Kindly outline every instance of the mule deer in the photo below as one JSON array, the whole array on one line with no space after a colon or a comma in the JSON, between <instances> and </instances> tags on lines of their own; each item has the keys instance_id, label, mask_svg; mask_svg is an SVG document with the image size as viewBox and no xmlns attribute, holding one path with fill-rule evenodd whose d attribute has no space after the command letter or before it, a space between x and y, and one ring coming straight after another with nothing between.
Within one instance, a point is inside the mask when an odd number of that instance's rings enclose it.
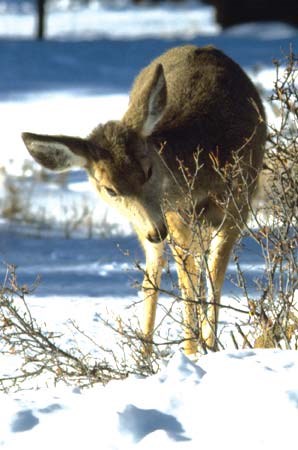
<instances>
[{"instance_id":1,"label":"mule deer","mask_svg":"<svg viewBox=\"0 0 298 450\"><path fill-rule=\"evenodd\" d=\"M94 129L86 139L64 136L52 136L24 133L22 137L33 158L45 168L57 171L64 171L76 167L84 167L101 197L129 218L144 249L146 257L146 267L143 285L145 311L142 329L146 350L150 353L154 330L157 298L163 263L164 242L168 236L176 263L179 283L184 301L184 349L187 354L196 353L198 336L207 348L215 349L219 303L222 285L232 247L239 235L242 221L246 219L262 161L266 136L265 116L262 104L255 87L239 66L223 53L211 46L200 48L189 45L171 49L157 58L141 71L134 82L127 111L121 121L110 121ZM210 290L204 306L202 301L195 302L197 286L201 277L199 258L201 251L192 231L194 225L198 227L204 225L212 230L208 242L208 266ZM224 208L220 201L229 189L233 193L232 198ZM223 171L232 172L232 183L225 183L222 176ZM238 194L243 190L239 186L244 179L249 193L245 196ZM190 196L188 178L192 178ZM236 160L239 167L233 170ZM196 331L199 323L201 332ZM189 214L190 209L196 214Z\"/></svg>"}]
</instances>

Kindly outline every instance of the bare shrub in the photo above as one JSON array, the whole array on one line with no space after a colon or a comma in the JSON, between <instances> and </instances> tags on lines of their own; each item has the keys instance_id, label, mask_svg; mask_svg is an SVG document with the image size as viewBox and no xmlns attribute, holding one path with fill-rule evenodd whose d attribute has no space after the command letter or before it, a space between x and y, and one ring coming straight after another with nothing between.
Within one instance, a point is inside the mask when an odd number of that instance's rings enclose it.
<instances>
[{"instance_id":1,"label":"bare shrub","mask_svg":"<svg viewBox=\"0 0 298 450\"><path fill-rule=\"evenodd\" d=\"M280 346L297 349L298 330L297 267L297 250L298 242L297 233L298 201L298 59L292 50L285 59L285 69L281 66L280 62L275 61L276 75L271 102L272 107L280 113L276 125L270 126L264 169L260 179L262 184L264 201L261 212L253 215L257 228L248 227L248 234L259 244L264 260L264 274L263 279L257 281L260 292L260 298L256 301L248 300L252 318L252 324L255 329L256 339L253 345L265 347Z\"/></svg>"},{"instance_id":2,"label":"bare shrub","mask_svg":"<svg viewBox=\"0 0 298 450\"><path fill-rule=\"evenodd\" d=\"M5 391L25 389L32 381L45 376L45 383L56 383L61 381L69 385L82 386L88 386L98 383L105 384L112 380L120 380L125 378L130 374L149 375L158 369L153 360L145 359L140 351L140 345L136 346L136 334L125 332L125 339L119 340L114 350L93 339L75 323L71 322L74 331L79 335L81 345L83 340L88 341L90 351L83 351L80 346L73 344L67 346L63 341L61 333L48 330L44 322L41 326L34 317L26 298L28 295L32 294L38 285L38 279L32 287L18 284L15 267L9 265L6 280L0 291L0 331L1 355L15 357L18 362L15 372L0 376L0 389ZM134 351L134 359L128 360L124 348L129 348ZM121 336L123 330L115 328L116 333ZM112 329L114 325L110 324L108 328Z\"/></svg>"},{"instance_id":3,"label":"bare shrub","mask_svg":"<svg viewBox=\"0 0 298 450\"><path fill-rule=\"evenodd\" d=\"M95 235L112 235L117 225L110 224L105 216L98 218L94 211L94 207L91 196L74 193L70 193L67 188L67 180L68 174L64 173L59 173L54 175L43 169L36 169L35 165L29 161L25 161L20 175L8 175L3 168L3 175L4 179L3 186L3 199L1 199L0 208L1 215L9 224L20 223L28 225L38 234L44 229L57 229L62 232L65 237L70 239L77 233L84 235L88 238L92 238ZM37 194L44 191L44 195L55 196L56 208L50 212L42 198L39 201ZM71 201L67 198L72 195ZM47 189L50 185L51 189Z\"/></svg>"}]
</instances>

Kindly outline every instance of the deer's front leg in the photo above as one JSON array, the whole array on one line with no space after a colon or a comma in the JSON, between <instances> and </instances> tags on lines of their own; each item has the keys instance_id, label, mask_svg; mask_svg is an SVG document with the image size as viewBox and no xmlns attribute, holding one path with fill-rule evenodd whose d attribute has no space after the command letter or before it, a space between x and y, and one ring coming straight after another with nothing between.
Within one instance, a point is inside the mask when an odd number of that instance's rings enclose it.
<instances>
[{"instance_id":1,"label":"deer's front leg","mask_svg":"<svg viewBox=\"0 0 298 450\"><path fill-rule=\"evenodd\" d=\"M217 330L219 307L222 287L232 248L239 235L239 231L237 227L229 224L224 224L221 229L215 232L210 244L208 261L207 264L207 283L208 287L207 312L202 324L202 332L203 338L208 348L216 350L217 345L216 344Z\"/></svg>"},{"instance_id":2,"label":"deer's front leg","mask_svg":"<svg viewBox=\"0 0 298 450\"><path fill-rule=\"evenodd\" d=\"M197 312L198 284L199 272L196 257L197 251L194 236L190 226L183 221L179 214L170 211L167 215L167 222L171 235L171 247L175 261L177 270L179 285L184 302L183 324L184 338L184 350L186 354L193 354L197 352L198 344L198 316Z\"/></svg>"},{"instance_id":3,"label":"deer's front leg","mask_svg":"<svg viewBox=\"0 0 298 450\"><path fill-rule=\"evenodd\" d=\"M149 355L152 351L152 339L153 339L156 311L158 297L162 270L164 263L163 257L164 243L153 244L146 240L142 242L145 251L146 261L146 267L142 287L144 302L144 312L142 326L142 331L145 342L144 345L144 352Z\"/></svg>"},{"instance_id":4,"label":"deer's front leg","mask_svg":"<svg viewBox=\"0 0 298 450\"><path fill-rule=\"evenodd\" d=\"M184 301L183 328L184 328L184 350L187 355L193 354L197 352L198 343L197 340L198 321L197 312L197 301L196 303L198 284L198 270L194 255L190 251L186 251L177 245L173 245L172 248L174 258L176 263L179 285Z\"/></svg>"}]
</instances>

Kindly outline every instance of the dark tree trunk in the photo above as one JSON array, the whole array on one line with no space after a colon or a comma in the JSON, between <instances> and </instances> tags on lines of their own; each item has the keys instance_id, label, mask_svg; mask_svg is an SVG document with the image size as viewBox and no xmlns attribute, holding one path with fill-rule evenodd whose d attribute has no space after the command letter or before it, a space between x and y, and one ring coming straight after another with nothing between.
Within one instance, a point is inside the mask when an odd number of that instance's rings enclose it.
<instances>
[{"instance_id":1,"label":"dark tree trunk","mask_svg":"<svg viewBox=\"0 0 298 450\"><path fill-rule=\"evenodd\" d=\"M37 26L37 39L39 40L43 40L45 36L45 6L46 0L36 0L37 2L37 21L38 19Z\"/></svg>"},{"instance_id":2,"label":"dark tree trunk","mask_svg":"<svg viewBox=\"0 0 298 450\"><path fill-rule=\"evenodd\" d=\"M213 5L216 9L216 20L224 29L234 25L250 22L259 21L280 21L288 23L295 26L298 26L298 0L218 0L200 0L206 3Z\"/></svg>"}]
</instances>

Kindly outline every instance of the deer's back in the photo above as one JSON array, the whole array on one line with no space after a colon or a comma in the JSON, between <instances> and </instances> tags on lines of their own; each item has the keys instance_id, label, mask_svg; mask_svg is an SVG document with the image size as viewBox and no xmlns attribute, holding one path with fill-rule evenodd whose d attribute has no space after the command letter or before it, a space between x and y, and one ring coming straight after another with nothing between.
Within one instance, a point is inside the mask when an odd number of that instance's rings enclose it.
<instances>
[{"instance_id":1,"label":"deer's back","mask_svg":"<svg viewBox=\"0 0 298 450\"><path fill-rule=\"evenodd\" d=\"M153 137L156 141L167 142L168 152L175 152L176 156L185 160L199 147L204 149L205 153L216 151L222 164L229 159L231 151L243 146L244 142L253 134L255 129L260 123L260 116L264 117L264 111L258 94L253 84L240 67L222 52L210 46L201 48L189 45L172 49L158 57L151 64L141 71L136 79L131 92L129 108L124 119L129 123L137 124L144 112L146 98L150 80L156 64L161 63L163 67L167 84L167 106L166 111L162 119L155 129ZM260 143L265 140L265 126L263 123L257 131Z\"/></svg>"}]
</instances>

